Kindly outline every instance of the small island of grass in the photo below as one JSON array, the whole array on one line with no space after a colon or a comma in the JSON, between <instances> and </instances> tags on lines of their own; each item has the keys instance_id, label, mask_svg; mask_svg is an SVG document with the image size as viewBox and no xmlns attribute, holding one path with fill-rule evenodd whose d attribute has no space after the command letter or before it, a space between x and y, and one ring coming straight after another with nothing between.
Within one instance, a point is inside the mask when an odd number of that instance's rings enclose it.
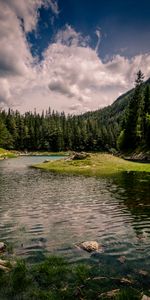
<instances>
[{"instance_id":1,"label":"small island of grass","mask_svg":"<svg viewBox=\"0 0 150 300\"><path fill-rule=\"evenodd\" d=\"M150 172L150 164L133 162L105 153L93 153L95 154L91 154L85 158L80 160L65 159L61 159L56 161L51 161L44 163L39 164L32 166L35 168L39 168L45 170L46 170L57 173L61 173L72 174L90 176L107 176L115 174L125 171L128 172L132 171L139 172Z\"/></svg>"}]
</instances>

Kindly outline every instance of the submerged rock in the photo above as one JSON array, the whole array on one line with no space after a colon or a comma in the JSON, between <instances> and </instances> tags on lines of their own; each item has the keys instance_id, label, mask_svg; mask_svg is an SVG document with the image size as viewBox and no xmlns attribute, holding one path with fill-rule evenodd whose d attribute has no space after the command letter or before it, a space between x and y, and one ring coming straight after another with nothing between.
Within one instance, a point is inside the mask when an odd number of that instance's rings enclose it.
<instances>
[{"instance_id":1,"label":"submerged rock","mask_svg":"<svg viewBox=\"0 0 150 300\"><path fill-rule=\"evenodd\" d=\"M86 241L84 242L83 242L77 245L78 247L88 252L91 252L98 251L103 247L97 243L99 242L93 241Z\"/></svg>"},{"instance_id":2,"label":"submerged rock","mask_svg":"<svg viewBox=\"0 0 150 300\"><path fill-rule=\"evenodd\" d=\"M144 270L139 270L138 273L139 274L143 276L148 276L148 272Z\"/></svg>"},{"instance_id":3,"label":"submerged rock","mask_svg":"<svg viewBox=\"0 0 150 300\"><path fill-rule=\"evenodd\" d=\"M145 295L144 294L141 300L150 300L150 297Z\"/></svg>"},{"instance_id":4,"label":"submerged rock","mask_svg":"<svg viewBox=\"0 0 150 300\"><path fill-rule=\"evenodd\" d=\"M125 256L121 256L117 259L120 263L124 264L126 260L126 257Z\"/></svg>"},{"instance_id":5,"label":"submerged rock","mask_svg":"<svg viewBox=\"0 0 150 300\"><path fill-rule=\"evenodd\" d=\"M110 298L114 298L115 297L119 294L120 290L121 289L116 289L100 294L99 298L104 298L105 296L106 299Z\"/></svg>"},{"instance_id":6,"label":"submerged rock","mask_svg":"<svg viewBox=\"0 0 150 300\"><path fill-rule=\"evenodd\" d=\"M11 271L10 270L9 268L3 265L0 265L0 270L7 272Z\"/></svg>"},{"instance_id":7,"label":"submerged rock","mask_svg":"<svg viewBox=\"0 0 150 300\"><path fill-rule=\"evenodd\" d=\"M133 284L133 280L128 278L123 278L125 277L121 278L120 282L126 284Z\"/></svg>"},{"instance_id":8,"label":"submerged rock","mask_svg":"<svg viewBox=\"0 0 150 300\"><path fill-rule=\"evenodd\" d=\"M2 242L0 242L0 252L2 252L6 249L6 245Z\"/></svg>"},{"instance_id":9,"label":"submerged rock","mask_svg":"<svg viewBox=\"0 0 150 300\"><path fill-rule=\"evenodd\" d=\"M10 268L7 267L8 263L8 261L0 259L0 270L7 272L10 271Z\"/></svg>"}]
</instances>

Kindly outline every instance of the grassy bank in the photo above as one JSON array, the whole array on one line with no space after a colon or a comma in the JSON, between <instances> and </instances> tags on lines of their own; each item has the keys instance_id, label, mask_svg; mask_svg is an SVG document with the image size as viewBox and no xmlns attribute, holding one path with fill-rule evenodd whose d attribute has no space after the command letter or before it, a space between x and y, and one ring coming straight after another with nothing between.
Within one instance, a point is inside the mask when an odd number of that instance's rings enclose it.
<instances>
[{"instance_id":1,"label":"grassy bank","mask_svg":"<svg viewBox=\"0 0 150 300\"><path fill-rule=\"evenodd\" d=\"M99 265L90 263L84 263L75 265L69 263L58 257L48 257L42 262L31 266L23 261L19 261L14 268L9 272L0 271L0 299L10 300L25 300L29 299L32 300L36 299L45 300L80 299L88 300L97 299L113 299L115 300L142 299L142 291L148 294L148 286L142 286L143 282L140 277L131 278L131 276L127 277L115 276L110 266L108 270Z\"/></svg>"},{"instance_id":2,"label":"grassy bank","mask_svg":"<svg viewBox=\"0 0 150 300\"><path fill-rule=\"evenodd\" d=\"M20 150L19 155L22 156L69 156L69 152L62 151L58 152L42 151L38 151L22 152Z\"/></svg>"},{"instance_id":3,"label":"grassy bank","mask_svg":"<svg viewBox=\"0 0 150 300\"><path fill-rule=\"evenodd\" d=\"M0 148L0 159L8 158L12 158L17 156L18 155L14 152L16 151L12 152L8 150L6 150L2 148Z\"/></svg>"},{"instance_id":4,"label":"grassy bank","mask_svg":"<svg viewBox=\"0 0 150 300\"><path fill-rule=\"evenodd\" d=\"M42 169L47 170L58 173L75 174L90 176L106 176L115 174L119 172L125 171L129 172L131 171L146 172L150 172L150 164L131 162L115 156L109 154L103 153L95 153L97 154L92 154L88 157L86 159L80 160L67 160L63 159L35 165L33 167Z\"/></svg>"},{"instance_id":5,"label":"grassy bank","mask_svg":"<svg viewBox=\"0 0 150 300\"><path fill-rule=\"evenodd\" d=\"M0 148L0 159L9 158L11 158L19 156L69 156L69 152L62 152L64 151L58 152L41 151L33 151L29 152L19 151L11 150L13 151L6 150L2 148Z\"/></svg>"}]
</instances>

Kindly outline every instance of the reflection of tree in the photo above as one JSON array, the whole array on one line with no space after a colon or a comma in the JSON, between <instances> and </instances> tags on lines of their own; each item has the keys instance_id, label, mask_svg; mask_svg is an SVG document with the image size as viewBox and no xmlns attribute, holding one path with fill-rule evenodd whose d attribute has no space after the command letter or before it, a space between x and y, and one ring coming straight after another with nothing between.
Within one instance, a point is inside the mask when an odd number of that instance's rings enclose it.
<instances>
[{"instance_id":1,"label":"reflection of tree","mask_svg":"<svg viewBox=\"0 0 150 300\"><path fill-rule=\"evenodd\" d=\"M144 233L145 236L144 227L145 226L149 226L149 231L150 229L150 175L141 173L132 172L126 173L128 172L122 172L122 173L114 178L113 183L115 183L118 187L115 192L114 190L115 195L117 192L117 199L120 195L120 199L130 212L132 215L134 219L133 224L134 222L133 226L138 236ZM143 221L146 221L147 225L143 225ZM142 223L141 226L140 225L139 227L140 223ZM149 219L149 223L147 222Z\"/></svg>"}]
</instances>

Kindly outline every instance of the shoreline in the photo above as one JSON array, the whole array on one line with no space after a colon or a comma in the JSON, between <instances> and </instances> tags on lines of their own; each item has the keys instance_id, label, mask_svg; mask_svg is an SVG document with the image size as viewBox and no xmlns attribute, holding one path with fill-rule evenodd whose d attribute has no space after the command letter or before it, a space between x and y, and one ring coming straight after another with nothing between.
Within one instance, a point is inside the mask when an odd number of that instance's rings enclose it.
<instances>
[{"instance_id":1,"label":"shoreline","mask_svg":"<svg viewBox=\"0 0 150 300\"><path fill-rule=\"evenodd\" d=\"M69 153L71 152L65 151L56 152L44 151L30 151L30 152L14 150L10 151L12 150L6 150L2 148L0 148L0 160L3 160L9 158L14 158L22 156L61 156L65 157L69 156Z\"/></svg>"},{"instance_id":2,"label":"shoreline","mask_svg":"<svg viewBox=\"0 0 150 300\"><path fill-rule=\"evenodd\" d=\"M123 158L106 153L93 153L95 154L90 154L89 157L80 160L62 159L55 161L51 161L44 163L44 162L39 164L33 165L31 167L40 169L56 173L65 174L79 175L92 176L99 176L97 177L113 175L117 174L121 172L143 172L150 173L150 165L149 163L135 162L127 160Z\"/></svg>"}]
</instances>

